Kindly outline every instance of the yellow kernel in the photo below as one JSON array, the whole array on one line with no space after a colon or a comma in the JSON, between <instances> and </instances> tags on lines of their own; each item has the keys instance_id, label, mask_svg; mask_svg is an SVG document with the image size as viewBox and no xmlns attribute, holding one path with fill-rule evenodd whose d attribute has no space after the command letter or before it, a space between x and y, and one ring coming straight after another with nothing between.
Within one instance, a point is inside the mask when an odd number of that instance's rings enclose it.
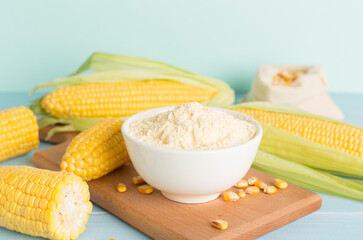
<instances>
[{"instance_id":1,"label":"yellow kernel","mask_svg":"<svg viewBox=\"0 0 363 240\"><path fill-rule=\"evenodd\" d=\"M119 183L117 186L117 191L120 192L125 192L127 189L126 185L122 183Z\"/></svg>"},{"instance_id":2,"label":"yellow kernel","mask_svg":"<svg viewBox=\"0 0 363 240\"><path fill-rule=\"evenodd\" d=\"M145 184L140 186L139 185L138 190L139 192L145 194L149 194L153 192L153 187L149 186L151 185Z\"/></svg>"},{"instance_id":3,"label":"yellow kernel","mask_svg":"<svg viewBox=\"0 0 363 240\"><path fill-rule=\"evenodd\" d=\"M133 184L137 185L142 184L146 183L145 182L144 179L140 176L134 176L132 179Z\"/></svg>"},{"instance_id":4,"label":"yellow kernel","mask_svg":"<svg viewBox=\"0 0 363 240\"><path fill-rule=\"evenodd\" d=\"M223 220L213 220L210 222L211 226L212 226L218 229L225 230L228 226L228 222Z\"/></svg>"},{"instance_id":5,"label":"yellow kernel","mask_svg":"<svg viewBox=\"0 0 363 240\"><path fill-rule=\"evenodd\" d=\"M237 201L239 198L239 196L237 195L238 194L232 191L225 191L224 194L224 200L227 201Z\"/></svg>"},{"instance_id":6,"label":"yellow kernel","mask_svg":"<svg viewBox=\"0 0 363 240\"><path fill-rule=\"evenodd\" d=\"M261 191L260 190L259 188L255 186L251 186L251 187L246 188L245 191L247 194L257 194Z\"/></svg>"},{"instance_id":7,"label":"yellow kernel","mask_svg":"<svg viewBox=\"0 0 363 240\"><path fill-rule=\"evenodd\" d=\"M256 186L260 189L265 189L267 186L267 184L261 181L258 181L258 180L254 182L254 186Z\"/></svg>"},{"instance_id":8,"label":"yellow kernel","mask_svg":"<svg viewBox=\"0 0 363 240\"><path fill-rule=\"evenodd\" d=\"M241 180L235 184L235 187L239 188L243 188L248 187L248 181L243 179Z\"/></svg>"},{"instance_id":9,"label":"yellow kernel","mask_svg":"<svg viewBox=\"0 0 363 240\"><path fill-rule=\"evenodd\" d=\"M255 181L259 180L256 178L258 177L254 177L254 176L250 178L247 179L249 180L247 180L249 185L253 186Z\"/></svg>"},{"instance_id":10,"label":"yellow kernel","mask_svg":"<svg viewBox=\"0 0 363 240\"><path fill-rule=\"evenodd\" d=\"M246 197L246 194L244 190L243 189L239 189L237 193L237 196L238 194L239 198L243 198Z\"/></svg>"},{"instance_id":11,"label":"yellow kernel","mask_svg":"<svg viewBox=\"0 0 363 240\"><path fill-rule=\"evenodd\" d=\"M276 189L277 191L276 187L272 186L267 186L263 191L268 194L272 194L276 193Z\"/></svg>"},{"instance_id":12,"label":"yellow kernel","mask_svg":"<svg viewBox=\"0 0 363 240\"><path fill-rule=\"evenodd\" d=\"M274 184L277 188L282 189L286 189L288 185L286 181L279 179L275 179L274 182Z\"/></svg>"}]
</instances>

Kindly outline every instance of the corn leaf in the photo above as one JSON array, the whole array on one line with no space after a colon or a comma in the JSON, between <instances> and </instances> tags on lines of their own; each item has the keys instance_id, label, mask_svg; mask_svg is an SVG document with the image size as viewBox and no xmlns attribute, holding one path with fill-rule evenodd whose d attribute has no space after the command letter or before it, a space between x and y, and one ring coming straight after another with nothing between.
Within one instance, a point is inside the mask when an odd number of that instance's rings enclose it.
<instances>
[{"instance_id":1,"label":"corn leaf","mask_svg":"<svg viewBox=\"0 0 363 240\"><path fill-rule=\"evenodd\" d=\"M314 169L295 162L290 161L264 152L259 149L252 166L257 169L292 183L311 190L342 197L363 201L363 184L357 182L352 180L346 179L327 173L323 171Z\"/></svg>"}]
</instances>

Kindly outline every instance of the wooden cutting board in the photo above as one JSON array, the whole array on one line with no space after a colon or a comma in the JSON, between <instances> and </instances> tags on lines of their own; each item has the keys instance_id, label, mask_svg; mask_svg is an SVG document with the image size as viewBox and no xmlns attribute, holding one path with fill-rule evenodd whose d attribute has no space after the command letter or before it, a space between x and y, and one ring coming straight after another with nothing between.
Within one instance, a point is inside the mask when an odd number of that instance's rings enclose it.
<instances>
[{"instance_id":1,"label":"wooden cutting board","mask_svg":"<svg viewBox=\"0 0 363 240\"><path fill-rule=\"evenodd\" d=\"M299 187L292 184L285 190L279 190L273 195L268 195L261 192L257 195L249 195L235 202L225 202L222 197L210 202L201 204L184 204L171 201L163 197L158 190L149 195L144 195L139 193L136 186L131 181L132 177L138 175L130 162L126 165L99 179L88 182L90 189L92 201L108 211L151 237L155 239L163 239L167 240L180 239L200 240L253 239L276 229L316 210L321 207L321 197L317 194ZM64 133L55 135L47 142L61 143L33 154L33 162L38 167L51 170L59 170L59 164L62 156L67 146L76 133ZM245 177L255 176L269 184L273 183L274 177L252 168ZM209 223L212 219L220 219L228 221L229 225L226 230L221 230L211 227ZM125 183L128 190L124 193L116 192L116 185L121 182ZM40 138L44 140L48 127L40 132Z\"/></svg>"}]
</instances>

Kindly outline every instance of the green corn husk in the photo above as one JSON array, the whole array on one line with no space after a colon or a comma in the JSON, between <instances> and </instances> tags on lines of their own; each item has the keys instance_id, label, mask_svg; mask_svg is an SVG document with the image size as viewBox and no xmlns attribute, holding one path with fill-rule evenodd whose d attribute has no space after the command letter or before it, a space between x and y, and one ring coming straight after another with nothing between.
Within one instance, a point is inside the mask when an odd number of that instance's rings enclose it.
<instances>
[{"instance_id":1,"label":"green corn husk","mask_svg":"<svg viewBox=\"0 0 363 240\"><path fill-rule=\"evenodd\" d=\"M259 150L256 155L255 159L252 166L257 169L292 183L311 190L342 197L356 200L363 201L363 183L358 181L346 179L327 173L323 171L311 168L295 162L293 162Z\"/></svg>"},{"instance_id":2,"label":"green corn husk","mask_svg":"<svg viewBox=\"0 0 363 240\"><path fill-rule=\"evenodd\" d=\"M100 53L95 53L84 62L75 73L67 77L58 79L50 82L37 85L31 92L31 94L39 89L53 87L78 85L94 83L104 83L128 81L141 81L157 79L160 80L170 80L214 90L218 93L212 98L202 104L209 106L224 107L231 105L234 101L234 91L225 82L194 73L188 71L177 67L156 61L141 58ZM64 124L68 127L63 126L53 130L49 133L48 138L57 131L62 132L71 129L81 131L88 128L101 119L88 118L87 120L71 117L68 119L58 119L50 115L42 108L41 103L43 97L34 100L30 107L36 115L44 117L42 126L46 126L52 124ZM95 73L85 74L81 74L90 69ZM78 123L85 123L82 126Z\"/></svg>"},{"instance_id":3,"label":"green corn husk","mask_svg":"<svg viewBox=\"0 0 363 240\"><path fill-rule=\"evenodd\" d=\"M39 89L51 87L66 86L95 83L121 82L124 81L141 81L157 79L160 80L170 80L201 87L215 90L218 93L211 99L203 104L210 106L223 107L231 105L234 101L234 92L229 85L222 81L194 73L160 62L141 58L131 57L100 53L94 53L74 74L68 77L59 79L46 83L37 85L31 92L32 93ZM96 73L86 74L80 74L88 70L92 70Z\"/></svg>"},{"instance_id":4,"label":"green corn husk","mask_svg":"<svg viewBox=\"0 0 363 240\"><path fill-rule=\"evenodd\" d=\"M339 151L295 135L284 130L261 123L264 133L259 149L263 151L295 162L300 163L313 168L328 171L340 175L359 178L363 179L363 158ZM333 122L351 126L362 129L359 127L307 113L293 107L274 104L263 102L250 102L231 106L230 109L254 109L259 110L293 114L303 116L307 116Z\"/></svg>"}]
</instances>

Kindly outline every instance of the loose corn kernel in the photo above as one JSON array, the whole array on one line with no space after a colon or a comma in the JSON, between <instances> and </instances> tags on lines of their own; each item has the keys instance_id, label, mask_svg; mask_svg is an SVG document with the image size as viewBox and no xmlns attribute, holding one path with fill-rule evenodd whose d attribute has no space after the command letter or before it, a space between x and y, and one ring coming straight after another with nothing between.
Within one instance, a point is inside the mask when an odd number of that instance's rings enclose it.
<instances>
[{"instance_id":1,"label":"loose corn kernel","mask_svg":"<svg viewBox=\"0 0 363 240\"><path fill-rule=\"evenodd\" d=\"M227 201L237 201L239 198L239 196L237 195L238 194L232 191L225 191L224 194L224 200Z\"/></svg>"},{"instance_id":2,"label":"loose corn kernel","mask_svg":"<svg viewBox=\"0 0 363 240\"><path fill-rule=\"evenodd\" d=\"M254 176L250 178L247 179L249 180L247 180L249 185L253 186L255 181L259 180L256 178L258 177L254 177Z\"/></svg>"},{"instance_id":3,"label":"loose corn kernel","mask_svg":"<svg viewBox=\"0 0 363 240\"><path fill-rule=\"evenodd\" d=\"M259 188L255 186L251 186L251 187L246 188L245 191L247 194L257 194L261 191L260 190Z\"/></svg>"},{"instance_id":4,"label":"loose corn kernel","mask_svg":"<svg viewBox=\"0 0 363 240\"><path fill-rule=\"evenodd\" d=\"M213 220L210 222L211 226L212 226L219 229L224 230L228 227L228 222L223 220Z\"/></svg>"},{"instance_id":5,"label":"loose corn kernel","mask_svg":"<svg viewBox=\"0 0 363 240\"><path fill-rule=\"evenodd\" d=\"M258 180L254 182L254 186L257 186L258 188L263 190L264 189L267 187L267 184L261 181L258 181Z\"/></svg>"},{"instance_id":6,"label":"loose corn kernel","mask_svg":"<svg viewBox=\"0 0 363 240\"><path fill-rule=\"evenodd\" d=\"M117 186L117 191L120 192L125 192L127 189L126 185L122 183L119 183Z\"/></svg>"},{"instance_id":7,"label":"loose corn kernel","mask_svg":"<svg viewBox=\"0 0 363 240\"><path fill-rule=\"evenodd\" d=\"M244 190L243 189L239 189L237 193L237 196L238 194L239 198L243 198L246 197L246 194Z\"/></svg>"},{"instance_id":8,"label":"loose corn kernel","mask_svg":"<svg viewBox=\"0 0 363 240\"><path fill-rule=\"evenodd\" d=\"M139 192L145 194L149 194L153 192L153 187L147 184L145 184L140 186L139 185L138 190Z\"/></svg>"},{"instance_id":9,"label":"loose corn kernel","mask_svg":"<svg viewBox=\"0 0 363 240\"><path fill-rule=\"evenodd\" d=\"M288 185L286 181L279 179L275 179L274 182L274 184L277 188L282 189L286 189Z\"/></svg>"},{"instance_id":10,"label":"loose corn kernel","mask_svg":"<svg viewBox=\"0 0 363 240\"><path fill-rule=\"evenodd\" d=\"M140 176L134 176L132 179L133 184L137 185L142 184L146 183L145 182L144 179Z\"/></svg>"},{"instance_id":11,"label":"loose corn kernel","mask_svg":"<svg viewBox=\"0 0 363 240\"><path fill-rule=\"evenodd\" d=\"M248 181L243 179L241 180L235 184L235 187L239 188L243 188L248 187Z\"/></svg>"},{"instance_id":12,"label":"loose corn kernel","mask_svg":"<svg viewBox=\"0 0 363 240\"><path fill-rule=\"evenodd\" d=\"M276 187L272 186L267 186L263 191L268 194L272 194L276 193L277 190Z\"/></svg>"}]
</instances>

